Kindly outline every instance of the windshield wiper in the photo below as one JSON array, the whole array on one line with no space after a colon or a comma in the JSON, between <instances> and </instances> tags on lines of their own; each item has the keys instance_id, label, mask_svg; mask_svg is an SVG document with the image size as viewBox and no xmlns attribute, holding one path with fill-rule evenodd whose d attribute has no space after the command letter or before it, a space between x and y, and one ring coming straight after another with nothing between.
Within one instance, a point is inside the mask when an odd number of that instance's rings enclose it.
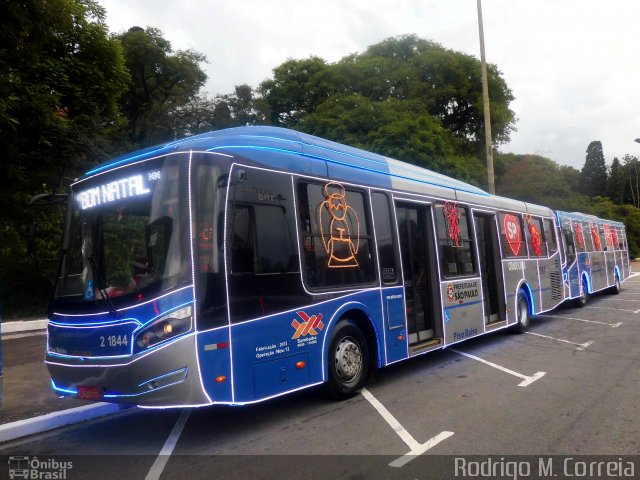
<instances>
[{"instance_id":1,"label":"windshield wiper","mask_svg":"<svg viewBox=\"0 0 640 480\"><path fill-rule=\"evenodd\" d=\"M97 264L93 256L89 256L88 260L94 277L97 277L99 284L97 287L101 294L103 299L105 299L110 312L115 316L117 316L117 311L115 307L104 286L104 282L101 275Z\"/></svg>"}]
</instances>

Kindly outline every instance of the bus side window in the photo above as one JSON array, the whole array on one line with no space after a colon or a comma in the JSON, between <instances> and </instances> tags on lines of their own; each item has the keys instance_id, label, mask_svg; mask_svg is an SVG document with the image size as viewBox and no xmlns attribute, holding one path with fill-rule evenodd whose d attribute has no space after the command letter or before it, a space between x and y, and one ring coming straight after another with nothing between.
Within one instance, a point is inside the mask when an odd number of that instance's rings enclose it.
<instances>
[{"instance_id":1,"label":"bus side window","mask_svg":"<svg viewBox=\"0 0 640 480\"><path fill-rule=\"evenodd\" d=\"M255 244L254 225L255 225L253 208L248 206L236 205L233 210L233 223L231 239L231 274L246 273L253 273L256 253L255 250Z\"/></svg>"},{"instance_id":2,"label":"bus side window","mask_svg":"<svg viewBox=\"0 0 640 480\"><path fill-rule=\"evenodd\" d=\"M376 280L372 244L373 236L371 232L368 208L368 200L364 191L345 187L337 182L330 181L322 185L320 184L302 182L298 184L298 204L300 224L301 240L306 283L311 288L319 289L334 288L353 288L363 285L372 285Z\"/></svg>"},{"instance_id":3,"label":"bus side window","mask_svg":"<svg viewBox=\"0 0 640 480\"><path fill-rule=\"evenodd\" d=\"M308 303L308 297L302 288L296 242L292 177L286 174L254 170L247 167L243 172L238 183L229 194L226 235L227 286L229 294L229 309L232 323L261 317L297 308Z\"/></svg>"},{"instance_id":4,"label":"bus side window","mask_svg":"<svg viewBox=\"0 0 640 480\"><path fill-rule=\"evenodd\" d=\"M467 208L452 204L435 204L434 209L434 214L437 233L437 240L442 273L446 278L450 277L463 276L475 274L477 270L474 259L474 249L468 222Z\"/></svg>"},{"instance_id":5,"label":"bus side window","mask_svg":"<svg viewBox=\"0 0 640 480\"><path fill-rule=\"evenodd\" d=\"M562 221L562 232L565 240L567 252L567 262L569 266L575 261L576 255L576 250L573 233L570 221Z\"/></svg>"},{"instance_id":6,"label":"bus side window","mask_svg":"<svg viewBox=\"0 0 640 480\"><path fill-rule=\"evenodd\" d=\"M525 227L527 241L529 248L528 248L531 258L543 257L547 257L547 245L545 242L546 237L544 234L542 227L541 219L537 217L533 217L527 214L525 217L526 225L526 229ZM534 232L537 233L537 239L534 238Z\"/></svg>"},{"instance_id":7,"label":"bus side window","mask_svg":"<svg viewBox=\"0 0 640 480\"><path fill-rule=\"evenodd\" d=\"M551 219L543 219L544 232L544 236L546 240L547 248L549 256L553 255L558 249L558 243L556 238L556 234L554 226L554 221Z\"/></svg>"},{"instance_id":8,"label":"bus side window","mask_svg":"<svg viewBox=\"0 0 640 480\"><path fill-rule=\"evenodd\" d=\"M592 235L591 230L591 225L586 222L582 222L582 234L584 242L584 247L585 251L590 252L594 251L594 244Z\"/></svg>"},{"instance_id":9,"label":"bus side window","mask_svg":"<svg viewBox=\"0 0 640 480\"><path fill-rule=\"evenodd\" d=\"M391 211L388 197L385 193L374 192L371 197L372 207L374 219L374 225L378 249L379 266L383 285L393 285L398 283L399 277L397 267L398 263L397 246L394 233L395 230L391 215Z\"/></svg>"},{"instance_id":10,"label":"bus side window","mask_svg":"<svg viewBox=\"0 0 640 480\"><path fill-rule=\"evenodd\" d=\"M503 258L519 258L528 256L527 246L525 240L525 234L523 226L522 216L518 213L504 213L500 212L498 216Z\"/></svg>"}]
</instances>

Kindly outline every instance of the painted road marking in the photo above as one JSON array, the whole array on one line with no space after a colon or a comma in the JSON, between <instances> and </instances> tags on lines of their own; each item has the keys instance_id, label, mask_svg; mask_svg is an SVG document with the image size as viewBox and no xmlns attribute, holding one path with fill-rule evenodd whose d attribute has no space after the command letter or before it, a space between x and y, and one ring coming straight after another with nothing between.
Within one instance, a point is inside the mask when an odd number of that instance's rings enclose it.
<instances>
[{"instance_id":1,"label":"painted road marking","mask_svg":"<svg viewBox=\"0 0 640 480\"><path fill-rule=\"evenodd\" d=\"M583 308L595 309L608 310L617 311L621 311L636 314L640 312L640 308L639 310L631 310L614 308L606 307L586 306Z\"/></svg>"},{"instance_id":2,"label":"painted road marking","mask_svg":"<svg viewBox=\"0 0 640 480\"><path fill-rule=\"evenodd\" d=\"M617 328L623 324L623 322L619 322L614 324L605 322L590 320L583 319L561 315L552 315L546 314L544 315L539 316L542 317L546 317L566 319L567 319L589 323L591 323L605 325L609 326L613 328Z\"/></svg>"},{"instance_id":3,"label":"painted road marking","mask_svg":"<svg viewBox=\"0 0 640 480\"><path fill-rule=\"evenodd\" d=\"M511 370L496 364L488 361L467 353L451 348L449 350L463 356L467 357L485 364L502 371L522 379L523 381L517 386L522 387L526 387L544 376L547 372L537 372L531 376L527 376Z\"/></svg>"},{"instance_id":4,"label":"painted road marking","mask_svg":"<svg viewBox=\"0 0 640 480\"><path fill-rule=\"evenodd\" d=\"M579 343L573 342L563 339L556 338L532 332L524 332L524 333L541 337L549 339L560 342L568 343L569 344L576 345L579 347L575 349L578 350L584 350L590 345L594 343L594 341L590 341L583 343Z\"/></svg>"},{"instance_id":5,"label":"painted road marking","mask_svg":"<svg viewBox=\"0 0 640 480\"><path fill-rule=\"evenodd\" d=\"M454 432L444 431L422 444L415 440L413 437L383 405L364 387L361 392L364 397L378 412L383 418L400 437L410 449L408 453L390 463L389 466L396 467L401 467L418 456L432 448L444 440L454 435Z\"/></svg>"},{"instance_id":6,"label":"painted road marking","mask_svg":"<svg viewBox=\"0 0 640 480\"><path fill-rule=\"evenodd\" d=\"M145 479L146 480L159 480L167 462L170 457L186 423L190 413L190 409L184 409L181 414L168 437L163 447L151 468Z\"/></svg>"}]
</instances>

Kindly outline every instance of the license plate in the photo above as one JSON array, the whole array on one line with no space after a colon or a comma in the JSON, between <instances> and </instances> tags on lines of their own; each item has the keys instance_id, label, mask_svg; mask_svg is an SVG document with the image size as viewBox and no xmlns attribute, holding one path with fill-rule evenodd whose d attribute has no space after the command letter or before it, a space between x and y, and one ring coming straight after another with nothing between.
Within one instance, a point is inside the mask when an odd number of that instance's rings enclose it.
<instances>
[{"instance_id":1,"label":"license plate","mask_svg":"<svg viewBox=\"0 0 640 480\"><path fill-rule=\"evenodd\" d=\"M92 386L79 386L78 391L77 398L85 400L101 400L101 395L98 387Z\"/></svg>"}]
</instances>

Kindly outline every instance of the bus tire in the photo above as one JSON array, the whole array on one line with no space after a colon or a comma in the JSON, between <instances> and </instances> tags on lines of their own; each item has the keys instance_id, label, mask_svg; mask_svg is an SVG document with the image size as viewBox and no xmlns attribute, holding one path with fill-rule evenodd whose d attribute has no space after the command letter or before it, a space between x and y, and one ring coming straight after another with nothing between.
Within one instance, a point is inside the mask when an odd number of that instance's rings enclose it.
<instances>
[{"instance_id":1,"label":"bus tire","mask_svg":"<svg viewBox=\"0 0 640 480\"><path fill-rule=\"evenodd\" d=\"M621 286L620 281L618 275L615 275L615 282L613 286L611 288L611 293L616 295L620 293L621 289Z\"/></svg>"},{"instance_id":2,"label":"bus tire","mask_svg":"<svg viewBox=\"0 0 640 480\"><path fill-rule=\"evenodd\" d=\"M365 336L354 321L347 319L343 319L338 322L332 333L328 354L328 387L329 393L333 398L341 400L352 397L360 392L366 382L369 365L369 351Z\"/></svg>"},{"instance_id":3,"label":"bus tire","mask_svg":"<svg viewBox=\"0 0 640 480\"><path fill-rule=\"evenodd\" d=\"M521 291L519 291L517 299L517 309L516 313L517 317L517 322L513 330L517 333L524 333L529 330L530 324L529 305L525 294Z\"/></svg>"},{"instance_id":4,"label":"bus tire","mask_svg":"<svg viewBox=\"0 0 640 480\"><path fill-rule=\"evenodd\" d=\"M587 288L583 281L580 295L576 300L575 302L576 306L581 308L585 306L588 302L589 297Z\"/></svg>"}]
</instances>

